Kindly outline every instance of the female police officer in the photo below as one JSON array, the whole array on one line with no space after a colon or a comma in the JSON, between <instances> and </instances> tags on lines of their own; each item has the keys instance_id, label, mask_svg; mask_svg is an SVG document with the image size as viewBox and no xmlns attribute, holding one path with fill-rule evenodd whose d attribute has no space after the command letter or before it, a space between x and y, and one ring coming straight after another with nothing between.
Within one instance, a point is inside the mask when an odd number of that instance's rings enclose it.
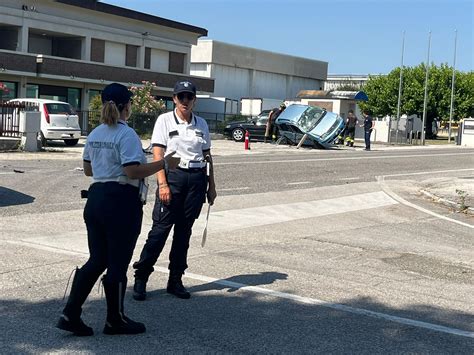
<instances>
[{"instance_id":1,"label":"female police officer","mask_svg":"<svg viewBox=\"0 0 474 355\"><path fill-rule=\"evenodd\" d=\"M153 146L154 159L159 160L170 151L174 151L182 159L177 169L167 174L162 170L157 173L158 184L157 195L153 212L153 225L138 261L132 265L135 270L135 280L133 297L137 300L144 300L146 296L146 284L156 262L164 246L171 229L174 224L174 232L170 255L169 268L170 272L167 288L167 292L184 299L190 298L190 294L183 286L181 278L187 266L187 254L192 227L195 220L199 215L206 196L206 187L208 182L207 201L212 205L216 197L216 193L212 166L210 138L207 124L204 119L193 114L192 110L196 97L196 88L190 81L181 81L176 83L173 94L173 100L176 106L175 110L159 116L155 124L151 142ZM206 177L206 160L208 165Z\"/></svg>"},{"instance_id":2,"label":"female police officer","mask_svg":"<svg viewBox=\"0 0 474 355\"><path fill-rule=\"evenodd\" d=\"M134 130L129 127L126 122L131 112L131 92L121 84L114 83L107 86L102 93L102 124L89 134L83 155L84 175L93 177L93 182L89 189L87 201L84 212L84 217L87 228L90 257L83 267L76 270L69 298L58 323L57 327L80 336L93 335L93 330L81 321L81 308L97 279L107 269L103 281L107 305L107 319L104 329L104 334L135 334L145 332L145 325L125 317L123 304L127 281L126 273L138 237L141 229L143 197L146 193L143 178L164 169L165 164L174 169L180 160L175 158L162 159L147 164L140 141Z\"/></svg>"}]
</instances>

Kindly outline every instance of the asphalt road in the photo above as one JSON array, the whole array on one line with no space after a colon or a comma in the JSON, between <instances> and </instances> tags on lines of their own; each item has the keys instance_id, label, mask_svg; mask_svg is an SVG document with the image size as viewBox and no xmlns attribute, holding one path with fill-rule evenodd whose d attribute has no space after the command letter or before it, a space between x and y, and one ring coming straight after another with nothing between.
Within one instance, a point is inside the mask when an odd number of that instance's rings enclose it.
<instances>
[{"instance_id":1,"label":"asphalt road","mask_svg":"<svg viewBox=\"0 0 474 355\"><path fill-rule=\"evenodd\" d=\"M420 195L419 191L427 179L435 177L474 177L474 150L453 148L379 149L366 153L359 149L321 150L271 149L263 145L254 145L251 152L233 152L228 143L216 144L215 167L219 198L211 211L207 246L201 249L200 239L204 223L203 217L196 221L185 282L194 296L189 301L179 300L165 293L168 246L149 282L149 299L142 303L134 302L128 294L126 307L128 315L146 323L148 330L145 335L130 337L110 337L100 333L105 315L105 302L94 290L85 305L84 320L96 330L97 335L87 339L74 338L55 329L54 324L63 304L61 300L70 272L87 259L86 233L82 220L83 200L79 199L79 191L88 186L89 180L82 175L80 149L59 149L55 152L26 155L22 153L0 154L1 306L1 353L42 353L61 352L106 353L399 353L473 354L474 350L474 280L473 218L436 204ZM138 256L151 224L152 203L145 205L144 224L134 259Z\"/></svg>"}]
</instances>

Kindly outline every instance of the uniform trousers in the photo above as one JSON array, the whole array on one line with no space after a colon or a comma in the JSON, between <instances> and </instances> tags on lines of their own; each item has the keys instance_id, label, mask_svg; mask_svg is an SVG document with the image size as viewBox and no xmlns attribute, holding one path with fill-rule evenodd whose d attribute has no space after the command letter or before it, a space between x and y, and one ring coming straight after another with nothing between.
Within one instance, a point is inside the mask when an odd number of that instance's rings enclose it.
<instances>
[{"instance_id":1,"label":"uniform trousers","mask_svg":"<svg viewBox=\"0 0 474 355\"><path fill-rule=\"evenodd\" d=\"M194 222L199 216L205 199L207 183L207 178L205 169L184 169L178 168L168 172L167 180L172 194L171 202L167 205L156 199L153 211L153 225L142 251L139 260L133 264L136 279L147 281L150 274L154 271L153 267L162 251L171 230L174 224L173 240L169 257L169 270L175 273L183 273L187 267L187 255L192 229Z\"/></svg>"},{"instance_id":2,"label":"uniform trousers","mask_svg":"<svg viewBox=\"0 0 474 355\"><path fill-rule=\"evenodd\" d=\"M117 283L126 281L126 272L131 260L136 243L141 230L142 218L142 203L139 196L138 188L127 184L120 184L116 182L93 183L89 189L88 198L84 211L84 217L88 234L88 243L90 255L89 259L80 270L88 280L97 280L102 273L107 269L107 274L104 281L111 283Z\"/></svg>"},{"instance_id":3,"label":"uniform trousers","mask_svg":"<svg viewBox=\"0 0 474 355\"><path fill-rule=\"evenodd\" d=\"M370 150L370 139L372 131L372 129L367 130L367 128L364 132L365 145L367 150Z\"/></svg>"}]
</instances>

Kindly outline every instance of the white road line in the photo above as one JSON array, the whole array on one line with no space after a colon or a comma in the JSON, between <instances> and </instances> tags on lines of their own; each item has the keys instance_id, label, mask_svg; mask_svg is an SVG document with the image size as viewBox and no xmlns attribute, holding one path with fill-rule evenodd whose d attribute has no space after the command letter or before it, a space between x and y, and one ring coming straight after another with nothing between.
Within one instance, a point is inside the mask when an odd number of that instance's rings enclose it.
<instances>
[{"instance_id":1,"label":"white road line","mask_svg":"<svg viewBox=\"0 0 474 355\"><path fill-rule=\"evenodd\" d=\"M209 222L209 230L214 232L218 231L233 230L270 225L308 218L313 218L356 211L390 206L398 203L388 195L382 191L376 191L367 193L344 196L329 199L271 205L255 207L243 208L212 212Z\"/></svg>"},{"instance_id":2,"label":"white road line","mask_svg":"<svg viewBox=\"0 0 474 355\"><path fill-rule=\"evenodd\" d=\"M280 160L253 161L226 162L218 163L214 162L214 166L234 165L238 165L263 164L286 163L316 162L321 161L334 161L357 160L382 159L395 159L402 158L406 159L410 158L431 157L451 156L468 155L472 156L472 152L467 153L453 153L431 154L404 155L388 155L384 156L368 155L370 154L358 157L351 157L329 158L300 159Z\"/></svg>"},{"instance_id":3,"label":"white road line","mask_svg":"<svg viewBox=\"0 0 474 355\"><path fill-rule=\"evenodd\" d=\"M392 191L389 187L384 180L385 176L378 176L376 178L379 185L381 186L382 190L395 200L402 204L415 209L440 219L455 223L468 228L474 229L474 225L469 224L458 220L447 217L424 208L414 204L404 199ZM403 174L405 177L411 174Z\"/></svg>"},{"instance_id":4,"label":"white road line","mask_svg":"<svg viewBox=\"0 0 474 355\"><path fill-rule=\"evenodd\" d=\"M236 191L247 190L251 187L240 187L236 188L231 188L221 189L217 189L217 191Z\"/></svg>"},{"instance_id":5,"label":"white road line","mask_svg":"<svg viewBox=\"0 0 474 355\"><path fill-rule=\"evenodd\" d=\"M309 181L304 181L302 182L297 182L287 183L287 185L300 185L313 183Z\"/></svg>"},{"instance_id":6,"label":"white road line","mask_svg":"<svg viewBox=\"0 0 474 355\"><path fill-rule=\"evenodd\" d=\"M440 173L460 172L465 171L474 171L474 169L470 168L466 168L468 169L459 169L449 170L429 171L420 172L410 173L393 174L387 175L383 175L384 178L389 177L412 176L410 175L422 175Z\"/></svg>"},{"instance_id":7,"label":"white road line","mask_svg":"<svg viewBox=\"0 0 474 355\"><path fill-rule=\"evenodd\" d=\"M249 286L244 284L223 280L186 272L185 277L204 282L212 283L266 295L273 297L287 299L301 303L316 305L333 309L340 311L389 321L401 324L459 336L474 338L474 332L467 331L459 329L406 318L360 308L357 308L341 304L329 302L323 300L295 295L254 286ZM169 272L168 268L154 266L156 270L168 274Z\"/></svg>"},{"instance_id":8,"label":"white road line","mask_svg":"<svg viewBox=\"0 0 474 355\"><path fill-rule=\"evenodd\" d=\"M340 178L336 180L341 181L355 180L359 180L361 178L359 177L346 177L344 178Z\"/></svg>"}]
</instances>

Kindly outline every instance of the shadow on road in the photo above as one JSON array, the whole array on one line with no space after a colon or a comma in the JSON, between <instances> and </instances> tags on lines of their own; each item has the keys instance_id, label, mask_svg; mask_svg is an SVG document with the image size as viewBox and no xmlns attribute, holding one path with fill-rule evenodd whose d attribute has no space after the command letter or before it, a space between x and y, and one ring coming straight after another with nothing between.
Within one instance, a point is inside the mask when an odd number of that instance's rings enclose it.
<instances>
[{"instance_id":1,"label":"shadow on road","mask_svg":"<svg viewBox=\"0 0 474 355\"><path fill-rule=\"evenodd\" d=\"M3 207L16 205L20 205L32 203L35 199L35 197L21 193L21 192L0 186L0 207Z\"/></svg>"},{"instance_id":2,"label":"shadow on road","mask_svg":"<svg viewBox=\"0 0 474 355\"><path fill-rule=\"evenodd\" d=\"M450 353L465 354L472 353L474 342L472 338L439 332L329 308L321 305L308 304L264 295L235 287L227 287L212 283L192 287L193 295L190 300L180 300L161 291L155 291L155 296L144 302L133 302L130 289L126 297L126 314L133 319L145 322L148 333L136 336L107 336L102 334L105 315L105 300L95 297L86 303L83 316L85 322L94 328L96 335L92 337L78 338L54 328L56 322L64 303L57 299L29 302L22 300L0 300L0 321L1 335L0 350L1 354L68 352L133 354L138 353L359 353ZM345 300L343 304L356 308L367 309L416 320L436 322L441 325L461 328L474 324L473 315L419 304L395 309L367 297L359 297ZM218 282L241 283L255 285L270 284L286 275L277 272L235 276Z\"/></svg>"}]
</instances>

